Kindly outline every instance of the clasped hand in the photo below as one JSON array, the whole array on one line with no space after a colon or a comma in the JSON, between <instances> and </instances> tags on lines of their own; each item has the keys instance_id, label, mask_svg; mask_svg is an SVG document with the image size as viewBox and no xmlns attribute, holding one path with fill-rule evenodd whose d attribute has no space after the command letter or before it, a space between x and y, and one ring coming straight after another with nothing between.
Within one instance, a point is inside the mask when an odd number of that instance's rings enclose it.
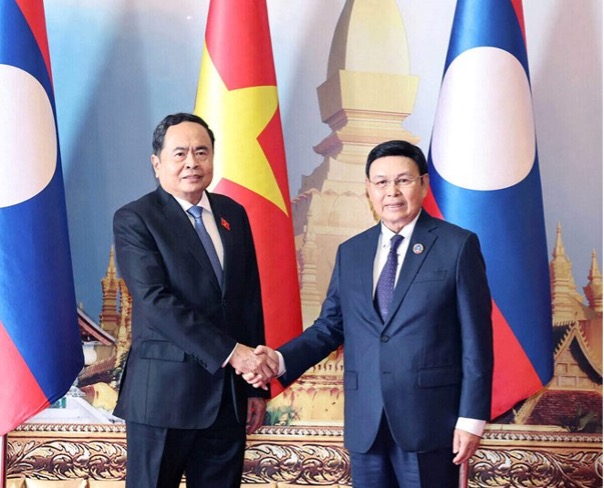
<instances>
[{"instance_id":1,"label":"clasped hand","mask_svg":"<svg viewBox=\"0 0 604 488\"><path fill-rule=\"evenodd\" d=\"M276 377L279 371L279 358L275 351L266 346L259 346L254 349L248 346L238 343L228 363L235 369L237 374L241 375L247 382L256 388L268 389L268 384L272 379Z\"/></svg>"}]
</instances>

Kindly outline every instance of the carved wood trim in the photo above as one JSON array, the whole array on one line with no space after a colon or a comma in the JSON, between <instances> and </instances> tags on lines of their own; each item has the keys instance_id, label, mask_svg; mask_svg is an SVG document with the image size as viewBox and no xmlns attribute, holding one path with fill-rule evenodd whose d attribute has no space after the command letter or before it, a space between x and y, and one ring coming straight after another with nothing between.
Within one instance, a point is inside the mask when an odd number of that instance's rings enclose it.
<instances>
[{"instance_id":1,"label":"carved wood trim","mask_svg":"<svg viewBox=\"0 0 604 488\"><path fill-rule=\"evenodd\" d=\"M486 432L481 447L471 461L469 468L469 488L545 486L549 488L589 488L602 486L602 435L569 433L558 429L524 426L523 428L492 425ZM124 424L26 424L8 435L7 460L7 477L21 476L52 480L87 478L103 480L121 480L125 478L126 440ZM313 486L351 483L348 451L343 447L342 426L299 426L263 426L258 433L249 437L244 466L243 481L248 483L274 481Z\"/></svg>"}]
</instances>

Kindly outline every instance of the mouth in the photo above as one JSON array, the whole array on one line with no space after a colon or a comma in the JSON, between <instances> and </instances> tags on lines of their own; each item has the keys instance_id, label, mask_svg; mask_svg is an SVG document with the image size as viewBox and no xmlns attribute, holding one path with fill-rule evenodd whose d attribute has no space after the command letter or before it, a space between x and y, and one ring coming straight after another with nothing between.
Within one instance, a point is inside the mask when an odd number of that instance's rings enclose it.
<instances>
[{"instance_id":1,"label":"mouth","mask_svg":"<svg viewBox=\"0 0 604 488\"><path fill-rule=\"evenodd\" d=\"M401 202L397 202L399 203L395 203L385 204L384 207L385 208L393 210L397 210L405 207L405 203Z\"/></svg>"},{"instance_id":2,"label":"mouth","mask_svg":"<svg viewBox=\"0 0 604 488\"><path fill-rule=\"evenodd\" d=\"M182 177L183 180L194 182L198 181L202 179L202 175L194 174L190 174L192 175L187 175Z\"/></svg>"}]
</instances>

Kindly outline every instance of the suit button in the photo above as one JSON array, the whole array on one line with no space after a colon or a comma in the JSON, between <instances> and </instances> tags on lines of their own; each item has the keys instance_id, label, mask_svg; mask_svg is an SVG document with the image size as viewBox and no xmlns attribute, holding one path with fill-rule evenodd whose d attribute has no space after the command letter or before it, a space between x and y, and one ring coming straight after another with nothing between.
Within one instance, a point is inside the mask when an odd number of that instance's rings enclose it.
<instances>
[{"instance_id":1,"label":"suit button","mask_svg":"<svg viewBox=\"0 0 604 488\"><path fill-rule=\"evenodd\" d=\"M390 340L389 336L385 335L382 335L380 338L381 342L385 343L389 341Z\"/></svg>"}]
</instances>

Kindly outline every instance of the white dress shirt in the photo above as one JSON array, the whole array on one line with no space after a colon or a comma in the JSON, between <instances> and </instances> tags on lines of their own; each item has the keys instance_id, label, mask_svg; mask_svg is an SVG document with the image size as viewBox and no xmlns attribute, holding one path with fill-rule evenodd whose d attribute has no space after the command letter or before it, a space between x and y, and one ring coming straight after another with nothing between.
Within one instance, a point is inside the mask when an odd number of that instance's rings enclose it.
<instances>
[{"instance_id":1,"label":"white dress shirt","mask_svg":"<svg viewBox=\"0 0 604 488\"><path fill-rule=\"evenodd\" d=\"M396 234L381 222L381 232L379 237L377 250L374 261L373 278L373 294L375 294L379 277L386 262L390 249L391 238ZM410 243L411 237L419 216L419 213L415 219L404 227L398 234L404 238L397 249L397 267L395 279L395 287L398 280L403 264L406 253Z\"/></svg>"},{"instance_id":2,"label":"white dress shirt","mask_svg":"<svg viewBox=\"0 0 604 488\"><path fill-rule=\"evenodd\" d=\"M224 270L224 250L218 229L207 194L204 192L201 199L196 205L202 207L202 217L203 223L213 243L221 265ZM187 216L194 227L194 218L187 211L194 206L189 202L176 196L172 195L182 208L187 215Z\"/></svg>"}]
</instances>

